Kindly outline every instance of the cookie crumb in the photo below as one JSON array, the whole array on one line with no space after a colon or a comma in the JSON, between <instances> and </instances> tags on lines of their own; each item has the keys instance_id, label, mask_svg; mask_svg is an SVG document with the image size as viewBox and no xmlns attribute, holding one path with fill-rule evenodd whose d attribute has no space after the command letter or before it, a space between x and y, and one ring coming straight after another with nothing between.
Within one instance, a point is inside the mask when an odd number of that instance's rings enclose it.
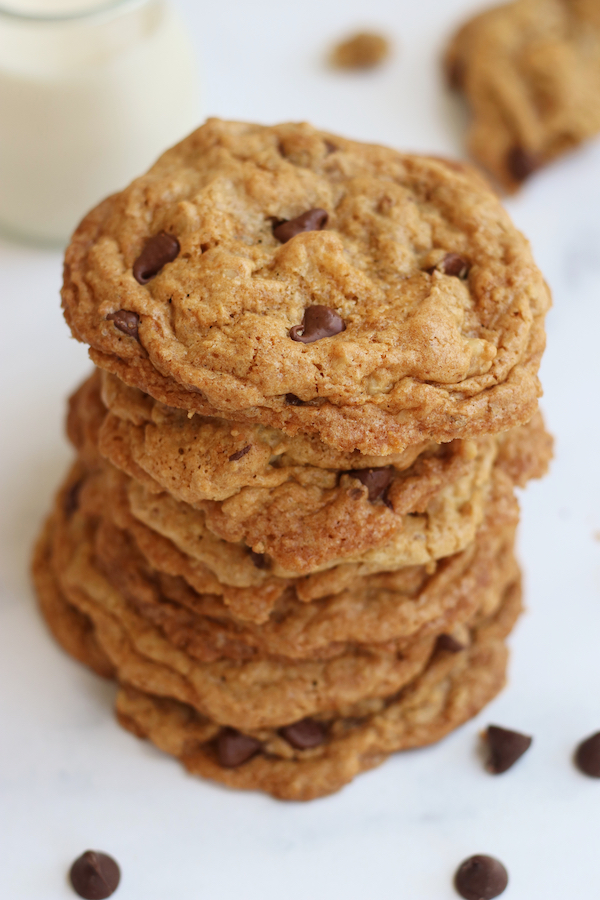
<instances>
[{"instance_id":1,"label":"cookie crumb","mask_svg":"<svg viewBox=\"0 0 600 900\"><path fill-rule=\"evenodd\" d=\"M336 45L331 52L330 61L334 67L348 69L366 69L373 68L379 65L390 55L391 45L388 39L379 34L371 32L359 32Z\"/></svg>"}]
</instances>

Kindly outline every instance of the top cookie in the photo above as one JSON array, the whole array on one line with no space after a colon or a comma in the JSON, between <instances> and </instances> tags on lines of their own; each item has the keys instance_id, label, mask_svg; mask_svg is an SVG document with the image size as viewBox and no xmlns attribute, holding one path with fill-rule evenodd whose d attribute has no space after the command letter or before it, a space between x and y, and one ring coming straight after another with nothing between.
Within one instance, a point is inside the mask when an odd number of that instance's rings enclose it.
<instances>
[{"instance_id":1,"label":"top cookie","mask_svg":"<svg viewBox=\"0 0 600 900\"><path fill-rule=\"evenodd\" d=\"M550 295L525 241L485 182L467 167L346 140L298 123L268 127L211 120L162 156L150 172L91 212L76 231L66 254L62 306L75 337L91 344L94 362L167 404L205 414L271 425L289 434L311 433L340 451L386 455L429 439L439 442L504 430L531 418L540 392L537 371L544 344L543 319Z\"/></svg>"},{"instance_id":2,"label":"top cookie","mask_svg":"<svg viewBox=\"0 0 600 900\"><path fill-rule=\"evenodd\" d=\"M448 47L445 63L450 83L465 92L473 118L468 139L470 151L508 191L513 191L536 169L600 131L600 5L597 0L517 0L478 15L461 28Z\"/></svg>"}]
</instances>

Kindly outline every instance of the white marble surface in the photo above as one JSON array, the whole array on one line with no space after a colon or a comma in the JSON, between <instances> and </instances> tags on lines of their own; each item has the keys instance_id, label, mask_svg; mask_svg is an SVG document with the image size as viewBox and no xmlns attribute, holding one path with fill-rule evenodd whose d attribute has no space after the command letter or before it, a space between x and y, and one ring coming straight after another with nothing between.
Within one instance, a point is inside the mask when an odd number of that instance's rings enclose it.
<instances>
[{"instance_id":1,"label":"white marble surface","mask_svg":"<svg viewBox=\"0 0 600 900\"><path fill-rule=\"evenodd\" d=\"M31 543L70 454L62 434L65 397L88 369L85 349L70 339L59 310L60 254L0 242L1 489L0 558L0 896L17 900L67 900L66 868L88 846L113 853L123 868L118 900L180 900L209 897L221 900L300 900L306 898L451 900L453 868L465 857L479 851L498 855L511 871L506 900L553 900L597 896L599 880L600 784L579 774L569 761L576 741L600 727L600 475L598 470L600 361L600 143L595 142L536 178L509 206L515 221L527 234L556 299L548 324L549 345L542 369L548 423L557 437L556 459L549 477L531 486L524 497L520 544L526 575L528 612L514 634L509 686L483 714L434 749L400 755L332 797L306 805L279 803L261 795L236 793L188 777L178 764L118 728L111 715L113 689L67 658L49 638L37 614L27 572ZM468 0L371 0L367 12L358 0L305 0L300 5L274 0L179 1L201 55L206 112L264 122L304 118L345 134L429 152L461 154L460 122L438 78L438 50L452 27L477 4ZM350 76L327 72L320 60L330 40L363 23L382 28L398 40L394 61L377 73ZM475 753L477 732L490 721L534 734L534 746L517 767L498 779L485 774Z\"/></svg>"}]
</instances>

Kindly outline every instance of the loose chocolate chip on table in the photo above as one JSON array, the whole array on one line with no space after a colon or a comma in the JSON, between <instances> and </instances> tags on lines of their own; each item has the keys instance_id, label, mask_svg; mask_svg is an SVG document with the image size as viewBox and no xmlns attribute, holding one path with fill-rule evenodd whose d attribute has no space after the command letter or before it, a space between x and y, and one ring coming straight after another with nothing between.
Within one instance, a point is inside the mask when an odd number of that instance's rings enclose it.
<instances>
[{"instance_id":1,"label":"loose chocolate chip on table","mask_svg":"<svg viewBox=\"0 0 600 900\"><path fill-rule=\"evenodd\" d=\"M229 456L229 461L232 462L237 461L244 457L251 449L251 445L246 445L245 447Z\"/></svg>"},{"instance_id":2,"label":"loose chocolate chip on table","mask_svg":"<svg viewBox=\"0 0 600 900\"><path fill-rule=\"evenodd\" d=\"M302 323L291 328L289 334L292 340L304 343L311 343L324 338L336 335L344 331L346 327L344 321L333 309L320 305L309 306L305 311Z\"/></svg>"},{"instance_id":3,"label":"loose chocolate chip on table","mask_svg":"<svg viewBox=\"0 0 600 900\"><path fill-rule=\"evenodd\" d=\"M155 277L166 264L176 259L180 250L180 244L176 237L165 232L161 231L148 240L133 266L133 274L138 283L145 284Z\"/></svg>"},{"instance_id":4,"label":"loose chocolate chip on table","mask_svg":"<svg viewBox=\"0 0 600 900\"><path fill-rule=\"evenodd\" d=\"M368 488L368 499L372 502L382 498L392 479L393 473L393 467L389 466L388 467L372 468L360 470L351 470L348 474L353 478L358 480Z\"/></svg>"},{"instance_id":5,"label":"loose chocolate chip on table","mask_svg":"<svg viewBox=\"0 0 600 900\"><path fill-rule=\"evenodd\" d=\"M74 862L70 870L70 880L73 888L78 895L86 900L102 900L111 896L116 890L120 881L120 869L116 862L109 856L101 852L88 850Z\"/></svg>"},{"instance_id":6,"label":"loose chocolate chip on table","mask_svg":"<svg viewBox=\"0 0 600 900\"><path fill-rule=\"evenodd\" d=\"M287 393L285 396L285 401L287 405L298 406L302 406L304 402L302 400L292 393Z\"/></svg>"},{"instance_id":7,"label":"loose chocolate chip on table","mask_svg":"<svg viewBox=\"0 0 600 900\"><path fill-rule=\"evenodd\" d=\"M519 146L514 146L508 153L506 159L507 168L512 176L519 182L523 181L531 175L539 166L539 159L535 154Z\"/></svg>"},{"instance_id":8,"label":"loose chocolate chip on table","mask_svg":"<svg viewBox=\"0 0 600 900\"><path fill-rule=\"evenodd\" d=\"M261 742L250 736L244 734L232 728L226 728L221 731L217 740L217 753L220 764L226 768L235 768L246 762L256 754L261 748Z\"/></svg>"},{"instance_id":9,"label":"loose chocolate chip on table","mask_svg":"<svg viewBox=\"0 0 600 900\"><path fill-rule=\"evenodd\" d=\"M452 653L456 653L461 652L466 649L465 645L460 642L450 634L440 634L437 640L436 649Z\"/></svg>"},{"instance_id":10,"label":"loose chocolate chip on table","mask_svg":"<svg viewBox=\"0 0 600 900\"><path fill-rule=\"evenodd\" d=\"M508 874L501 862L489 856L483 855L475 855L462 863L456 873L454 882L457 892L466 900L491 900L503 893L508 883Z\"/></svg>"},{"instance_id":11,"label":"loose chocolate chip on table","mask_svg":"<svg viewBox=\"0 0 600 900\"><path fill-rule=\"evenodd\" d=\"M300 233L321 230L325 227L328 219L328 214L324 209L318 208L313 208L293 219L281 222L273 227L273 236L282 243L285 243Z\"/></svg>"},{"instance_id":12,"label":"loose chocolate chip on table","mask_svg":"<svg viewBox=\"0 0 600 900\"><path fill-rule=\"evenodd\" d=\"M122 309L108 315L107 319L113 321L116 328L125 334L139 341L138 330L140 319L138 313Z\"/></svg>"},{"instance_id":13,"label":"loose chocolate chip on table","mask_svg":"<svg viewBox=\"0 0 600 900\"><path fill-rule=\"evenodd\" d=\"M583 773L591 777L600 778L600 731L585 740L578 746L575 756L575 760L578 767Z\"/></svg>"},{"instance_id":14,"label":"loose chocolate chip on table","mask_svg":"<svg viewBox=\"0 0 600 900\"><path fill-rule=\"evenodd\" d=\"M281 736L290 744L295 748L301 750L313 748L322 744L325 739L325 730L322 724L310 718L306 718L297 722L280 729Z\"/></svg>"},{"instance_id":15,"label":"loose chocolate chip on table","mask_svg":"<svg viewBox=\"0 0 600 900\"><path fill-rule=\"evenodd\" d=\"M489 725L486 732L486 738L489 750L489 758L485 768L492 774L500 774L508 770L531 746L532 738L523 734L496 726Z\"/></svg>"}]
</instances>

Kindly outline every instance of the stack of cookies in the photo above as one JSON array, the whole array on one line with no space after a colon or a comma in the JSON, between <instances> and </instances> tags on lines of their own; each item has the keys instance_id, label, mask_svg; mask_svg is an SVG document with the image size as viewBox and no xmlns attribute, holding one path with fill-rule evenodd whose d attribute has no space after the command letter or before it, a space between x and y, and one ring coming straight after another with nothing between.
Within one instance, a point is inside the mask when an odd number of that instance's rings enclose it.
<instances>
[{"instance_id":1,"label":"stack of cookies","mask_svg":"<svg viewBox=\"0 0 600 900\"><path fill-rule=\"evenodd\" d=\"M279 798L308 799L328 794L396 751L434 742L477 713L504 685L507 637L520 611L520 574L513 552L518 510L513 489L545 471L552 449L537 408L538 376L549 293L529 249L485 181L468 166L353 142L298 124L265 127L212 120L162 157L148 174L92 211L76 232L66 254L63 305L73 336L89 344L96 370L71 399L67 432L78 453L35 550L34 575L43 612L56 637L73 656L118 682L117 715L122 725L179 758L190 771L238 788L262 789Z\"/></svg>"}]
</instances>

